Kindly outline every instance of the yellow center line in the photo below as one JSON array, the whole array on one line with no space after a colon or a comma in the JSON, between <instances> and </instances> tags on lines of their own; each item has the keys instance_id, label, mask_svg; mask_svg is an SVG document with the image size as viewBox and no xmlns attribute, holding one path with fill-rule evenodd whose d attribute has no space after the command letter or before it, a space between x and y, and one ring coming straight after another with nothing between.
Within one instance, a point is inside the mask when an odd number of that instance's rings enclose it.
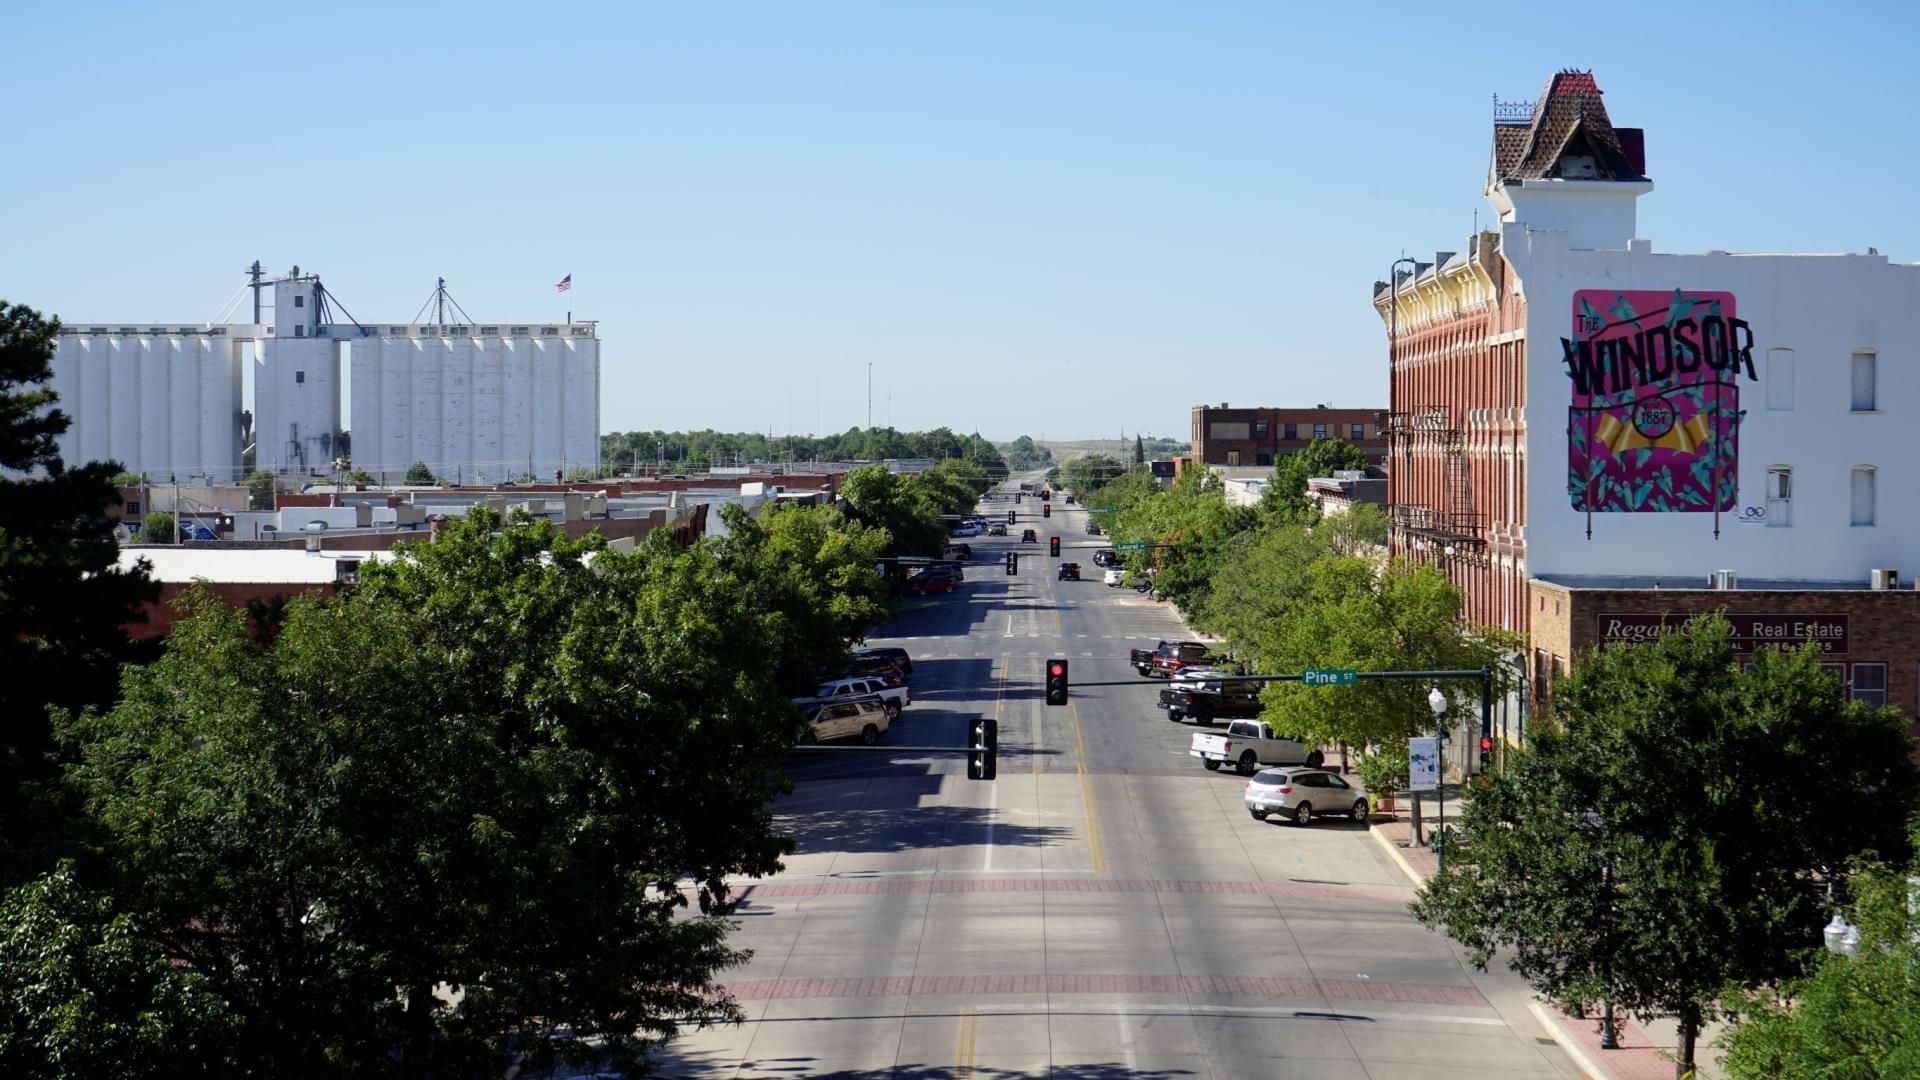
<instances>
[{"instance_id":1,"label":"yellow center line","mask_svg":"<svg viewBox=\"0 0 1920 1080\"><path fill-rule=\"evenodd\" d=\"M959 1011L959 1026L956 1047L956 1077L971 1078L974 1074L974 1065L977 1037L977 1009L971 1006L962 1006Z\"/></svg>"},{"instance_id":2,"label":"yellow center line","mask_svg":"<svg viewBox=\"0 0 1920 1080\"><path fill-rule=\"evenodd\" d=\"M1010 673L1010 655L1002 654L996 662L997 673L995 677L997 682L996 696L993 717L997 725L1001 717L1006 679Z\"/></svg>"},{"instance_id":3,"label":"yellow center line","mask_svg":"<svg viewBox=\"0 0 1920 1080\"><path fill-rule=\"evenodd\" d=\"M1076 750L1076 769L1080 779L1087 826L1088 841L1092 868L1096 873L1103 873L1107 869L1100 815L1087 764L1087 756L1076 700L1069 699L1070 719Z\"/></svg>"}]
</instances>

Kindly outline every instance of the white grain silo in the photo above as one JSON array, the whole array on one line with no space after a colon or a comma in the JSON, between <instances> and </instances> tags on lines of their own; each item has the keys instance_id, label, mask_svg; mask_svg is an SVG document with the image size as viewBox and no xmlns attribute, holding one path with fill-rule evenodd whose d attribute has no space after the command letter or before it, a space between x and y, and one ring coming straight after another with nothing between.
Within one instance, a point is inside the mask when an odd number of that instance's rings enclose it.
<instances>
[{"instance_id":1,"label":"white grain silo","mask_svg":"<svg viewBox=\"0 0 1920 1080\"><path fill-rule=\"evenodd\" d=\"M242 370L238 345L226 327L135 327L110 325L62 327L56 348L52 385L72 423L60 442L61 456L70 464L99 460L116 460L124 469L156 478L230 483L240 474L240 425Z\"/></svg>"},{"instance_id":2,"label":"white grain silo","mask_svg":"<svg viewBox=\"0 0 1920 1080\"><path fill-rule=\"evenodd\" d=\"M547 481L554 473L598 466L598 341L592 325L427 325L381 325L378 334L355 339L351 350L355 467L390 476L419 460L443 479L467 483L496 483L525 476Z\"/></svg>"}]
</instances>

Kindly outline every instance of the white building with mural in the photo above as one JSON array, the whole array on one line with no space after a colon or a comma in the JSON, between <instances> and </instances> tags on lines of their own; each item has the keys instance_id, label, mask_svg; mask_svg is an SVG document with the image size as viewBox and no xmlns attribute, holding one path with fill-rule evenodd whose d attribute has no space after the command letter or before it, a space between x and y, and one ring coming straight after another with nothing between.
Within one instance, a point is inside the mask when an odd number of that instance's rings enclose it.
<instances>
[{"instance_id":1,"label":"white building with mural","mask_svg":"<svg viewBox=\"0 0 1920 1080\"><path fill-rule=\"evenodd\" d=\"M1391 503L1396 553L1442 565L1469 594L1469 618L1529 635L1528 668L1537 694L1584 651L1660 632L1694 611L1726 609L1744 649L1815 639L1857 696L1920 711L1920 597L1911 586L1920 570L1920 423L1920 267L1875 252L1823 254L1668 253L1637 233L1637 203L1654 191L1641 130L1614 128L1591 73L1559 72L1534 102L1496 105L1487 195L1499 225L1428 261L1403 260L1373 294L1391 350ZM1662 194L1667 198L1707 198L1707 191Z\"/></svg>"}]
</instances>

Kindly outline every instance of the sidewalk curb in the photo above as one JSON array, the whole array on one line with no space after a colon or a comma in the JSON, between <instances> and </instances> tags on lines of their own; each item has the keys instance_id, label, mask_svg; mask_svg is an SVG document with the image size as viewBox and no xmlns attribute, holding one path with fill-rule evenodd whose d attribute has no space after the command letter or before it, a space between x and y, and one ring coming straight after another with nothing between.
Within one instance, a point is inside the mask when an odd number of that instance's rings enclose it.
<instances>
[{"instance_id":1,"label":"sidewalk curb","mask_svg":"<svg viewBox=\"0 0 1920 1080\"><path fill-rule=\"evenodd\" d=\"M1369 821L1368 833L1389 855L1416 888L1423 887L1427 880L1419 875L1405 857L1396 843L1389 839Z\"/></svg>"},{"instance_id":2,"label":"sidewalk curb","mask_svg":"<svg viewBox=\"0 0 1920 1080\"><path fill-rule=\"evenodd\" d=\"M1528 1008L1535 1017L1547 1030L1554 1040L1586 1075L1597 1080L1610 1080L1612 1074L1600 1066L1582 1046L1566 1032L1565 1027L1536 999L1529 999Z\"/></svg>"}]
</instances>

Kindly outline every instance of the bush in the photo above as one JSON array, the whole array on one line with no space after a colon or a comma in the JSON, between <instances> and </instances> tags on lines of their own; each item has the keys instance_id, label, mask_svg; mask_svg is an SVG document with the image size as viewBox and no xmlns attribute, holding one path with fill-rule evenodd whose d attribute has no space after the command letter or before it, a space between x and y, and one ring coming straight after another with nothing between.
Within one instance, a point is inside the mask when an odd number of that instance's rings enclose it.
<instances>
[{"instance_id":1,"label":"bush","mask_svg":"<svg viewBox=\"0 0 1920 1080\"><path fill-rule=\"evenodd\" d=\"M150 544L176 544L178 540L175 520L172 514L164 512L155 512L147 515L143 522L139 535L142 542Z\"/></svg>"}]
</instances>

